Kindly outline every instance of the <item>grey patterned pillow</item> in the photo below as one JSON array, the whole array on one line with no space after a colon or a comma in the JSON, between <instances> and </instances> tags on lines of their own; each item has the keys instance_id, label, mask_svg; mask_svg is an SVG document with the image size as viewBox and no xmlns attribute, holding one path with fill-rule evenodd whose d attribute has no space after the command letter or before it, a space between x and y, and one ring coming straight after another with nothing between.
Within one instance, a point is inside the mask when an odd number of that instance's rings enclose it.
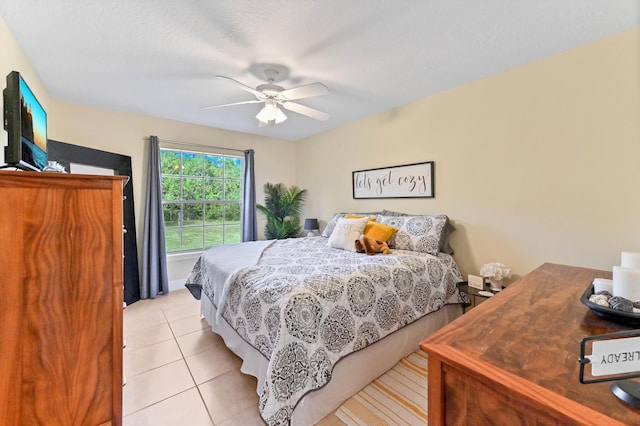
<instances>
[{"instance_id":1,"label":"grey patterned pillow","mask_svg":"<svg viewBox=\"0 0 640 426\"><path fill-rule=\"evenodd\" d=\"M321 234L324 237L330 237L331 234L335 228L336 224L338 220L339 219L345 215L345 213L337 213L333 215L333 216L329 221L325 227Z\"/></svg>"},{"instance_id":2,"label":"grey patterned pillow","mask_svg":"<svg viewBox=\"0 0 640 426\"><path fill-rule=\"evenodd\" d=\"M400 212L392 211L384 209L380 214L384 216L408 216L408 214Z\"/></svg>"},{"instance_id":3,"label":"grey patterned pillow","mask_svg":"<svg viewBox=\"0 0 640 426\"><path fill-rule=\"evenodd\" d=\"M395 227L399 230L392 236L388 242L391 247L395 249L407 250L428 253L436 256L440 250L441 242L445 232L449 218L445 215L430 216L432 215L408 216L390 216L378 215L377 221L384 224Z\"/></svg>"},{"instance_id":4,"label":"grey patterned pillow","mask_svg":"<svg viewBox=\"0 0 640 426\"><path fill-rule=\"evenodd\" d=\"M452 232L456 230L455 226L447 218L447 223L441 239L440 246L440 252L443 252L452 255L455 253L449 243L449 237ZM383 210L380 214L386 216L409 216L409 214L405 213L387 210Z\"/></svg>"}]
</instances>

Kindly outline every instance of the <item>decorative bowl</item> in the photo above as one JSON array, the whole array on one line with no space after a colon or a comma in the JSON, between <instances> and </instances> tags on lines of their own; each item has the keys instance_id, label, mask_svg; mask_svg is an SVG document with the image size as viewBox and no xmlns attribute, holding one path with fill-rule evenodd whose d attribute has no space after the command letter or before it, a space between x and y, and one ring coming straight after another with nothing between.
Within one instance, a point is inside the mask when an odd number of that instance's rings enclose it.
<instances>
[{"instance_id":1,"label":"decorative bowl","mask_svg":"<svg viewBox=\"0 0 640 426\"><path fill-rule=\"evenodd\" d=\"M640 327L640 314L611 309L613 308L605 307L589 301L590 296L593 295L594 291L593 284L590 284L581 297L581 302L594 312L597 315L605 319L619 323L636 327L636 328Z\"/></svg>"}]
</instances>

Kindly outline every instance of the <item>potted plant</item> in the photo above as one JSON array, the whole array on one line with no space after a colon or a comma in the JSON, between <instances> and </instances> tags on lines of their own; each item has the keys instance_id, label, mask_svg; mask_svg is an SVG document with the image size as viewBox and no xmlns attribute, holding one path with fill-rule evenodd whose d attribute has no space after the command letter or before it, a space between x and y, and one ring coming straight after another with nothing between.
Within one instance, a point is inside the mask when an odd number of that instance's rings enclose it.
<instances>
[{"instance_id":1,"label":"potted plant","mask_svg":"<svg viewBox=\"0 0 640 426\"><path fill-rule=\"evenodd\" d=\"M507 266L501 263L497 262L491 262L483 265L480 270L480 273L483 277L488 279L490 284L490 289L495 292L502 290L502 283L503 279L511 277L511 269Z\"/></svg>"},{"instance_id":2,"label":"potted plant","mask_svg":"<svg viewBox=\"0 0 640 426\"><path fill-rule=\"evenodd\" d=\"M267 182L264 186L265 200L265 205L258 204L257 208L267 216L267 223L265 229L265 237L268 239L283 239L297 237L301 232L300 220L299 216L306 197L306 190L301 189L294 185L289 187L282 183L272 184Z\"/></svg>"}]
</instances>

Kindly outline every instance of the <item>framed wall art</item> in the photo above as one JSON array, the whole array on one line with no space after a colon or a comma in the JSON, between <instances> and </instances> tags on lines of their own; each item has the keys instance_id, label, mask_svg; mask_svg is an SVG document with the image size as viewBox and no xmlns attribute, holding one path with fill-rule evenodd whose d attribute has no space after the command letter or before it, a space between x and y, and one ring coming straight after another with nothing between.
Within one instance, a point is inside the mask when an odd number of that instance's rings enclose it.
<instances>
[{"instance_id":1,"label":"framed wall art","mask_svg":"<svg viewBox=\"0 0 640 426\"><path fill-rule=\"evenodd\" d=\"M394 166L390 167L353 171L352 177L353 199L388 198L434 198L434 161L426 162Z\"/></svg>"}]
</instances>

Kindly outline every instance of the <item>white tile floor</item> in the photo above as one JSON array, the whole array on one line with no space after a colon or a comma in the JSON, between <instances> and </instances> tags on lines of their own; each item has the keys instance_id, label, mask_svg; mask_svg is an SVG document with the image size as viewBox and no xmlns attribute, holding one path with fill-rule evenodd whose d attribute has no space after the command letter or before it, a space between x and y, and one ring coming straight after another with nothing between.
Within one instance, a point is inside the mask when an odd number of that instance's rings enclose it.
<instances>
[{"instance_id":1,"label":"white tile floor","mask_svg":"<svg viewBox=\"0 0 640 426\"><path fill-rule=\"evenodd\" d=\"M225 347L220 337L213 333L207 323L199 314L199 303L184 289L151 299L139 301L127 307L124 312L124 336L127 344L123 352L123 368L127 383L123 390L123 426L172 426L181 425L198 426L265 425L258 412L258 396L255 391L256 379L240 372L241 360ZM344 424L334 415L330 415L319 423L323 426L336 426Z\"/></svg>"}]
</instances>

